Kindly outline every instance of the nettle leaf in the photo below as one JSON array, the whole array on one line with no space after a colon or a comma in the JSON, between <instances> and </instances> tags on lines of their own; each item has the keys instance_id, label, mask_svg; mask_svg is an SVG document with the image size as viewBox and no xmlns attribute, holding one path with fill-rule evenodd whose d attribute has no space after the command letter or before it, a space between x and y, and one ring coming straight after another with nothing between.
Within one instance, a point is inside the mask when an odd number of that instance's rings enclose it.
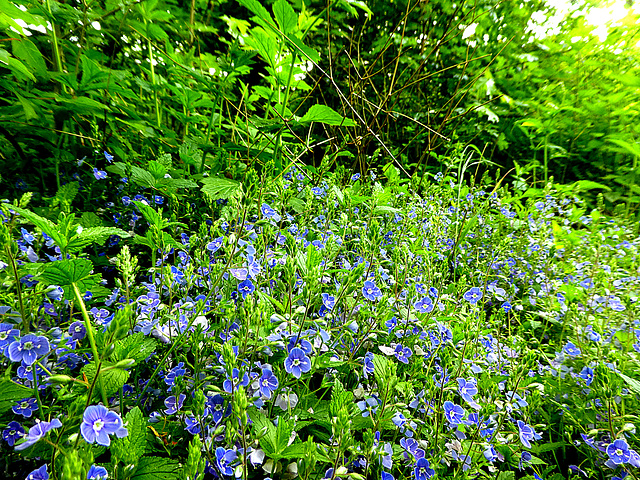
<instances>
[{"instance_id":1,"label":"nettle leaf","mask_svg":"<svg viewBox=\"0 0 640 480\"><path fill-rule=\"evenodd\" d=\"M271 16L264 6L259 1L255 0L238 0L238 3L246 8L259 18L258 19L262 22L257 22L264 26L266 21L266 25L275 25L275 24Z\"/></svg>"},{"instance_id":2,"label":"nettle leaf","mask_svg":"<svg viewBox=\"0 0 640 480\"><path fill-rule=\"evenodd\" d=\"M240 196L242 193L242 184L234 180L216 177L210 177L202 180L203 185L201 191L213 200L222 199L227 199Z\"/></svg>"},{"instance_id":3,"label":"nettle leaf","mask_svg":"<svg viewBox=\"0 0 640 480\"><path fill-rule=\"evenodd\" d=\"M70 239L68 245L68 250L79 250L90 244L95 243L102 244L110 236L115 235L123 238L127 238L131 236L128 232L114 227L103 227L91 227L80 229L80 233Z\"/></svg>"},{"instance_id":4,"label":"nettle leaf","mask_svg":"<svg viewBox=\"0 0 640 480\"><path fill-rule=\"evenodd\" d=\"M353 393L345 390L341 382L336 378L333 385L332 389L332 393L331 400L329 406L330 415L335 418L338 414L342 407L349 408L353 403Z\"/></svg>"},{"instance_id":5,"label":"nettle leaf","mask_svg":"<svg viewBox=\"0 0 640 480\"><path fill-rule=\"evenodd\" d=\"M131 166L131 173L132 171L131 177L134 182L140 186L145 187L155 187L156 183L154 176L146 170L140 167L136 166Z\"/></svg>"},{"instance_id":6,"label":"nettle leaf","mask_svg":"<svg viewBox=\"0 0 640 480\"><path fill-rule=\"evenodd\" d=\"M129 371L119 368L111 368L105 371L105 368L114 366L109 362L102 362L98 380L102 382L102 386L107 396L112 396L119 392L128 379L130 374ZM92 384L96 375L96 363L89 363L83 367L82 372L87 378L89 384ZM95 399L100 399L100 389L96 388L93 395Z\"/></svg>"},{"instance_id":7,"label":"nettle leaf","mask_svg":"<svg viewBox=\"0 0 640 480\"><path fill-rule=\"evenodd\" d=\"M288 34L294 31L297 26L297 20L298 18L295 12L287 0L277 0L273 6L273 12L280 29L284 34Z\"/></svg>"},{"instance_id":8,"label":"nettle leaf","mask_svg":"<svg viewBox=\"0 0 640 480\"><path fill-rule=\"evenodd\" d=\"M56 244L61 247L66 247L66 240L59 230L56 224L45 218L40 216L35 213L28 210L13 206L3 204L0 208L4 211L5 215L9 216L8 209L13 211L39 228L44 233L53 239Z\"/></svg>"},{"instance_id":9,"label":"nettle leaf","mask_svg":"<svg viewBox=\"0 0 640 480\"><path fill-rule=\"evenodd\" d=\"M0 380L0 414L1 414L9 410L18 401L25 398L33 396L33 389L25 387L15 383L8 379L4 378Z\"/></svg>"},{"instance_id":10,"label":"nettle leaf","mask_svg":"<svg viewBox=\"0 0 640 480\"><path fill-rule=\"evenodd\" d=\"M305 115L300 119L300 123L307 123L316 122L339 126L357 126L354 121L344 117L328 106L322 105L313 105Z\"/></svg>"},{"instance_id":11,"label":"nettle leaf","mask_svg":"<svg viewBox=\"0 0 640 480\"><path fill-rule=\"evenodd\" d=\"M26 38L19 40L12 40L11 44L12 44L13 55L24 62L37 77L46 78L48 74L45 61L42 54L34 43L30 40Z\"/></svg>"},{"instance_id":12,"label":"nettle leaf","mask_svg":"<svg viewBox=\"0 0 640 480\"><path fill-rule=\"evenodd\" d=\"M139 362L144 360L155 351L156 341L151 338L146 337L143 333L138 332L117 341L111 358L115 362L129 358Z\"/></svg>"},{"instance_id":13,"label":"nettle leaf","mask_svg":"<svg viewBox=\"0 0 640 480\"><path fill-rule=\"evenodd\" d=\"M41 275L43 279L53 285L68 286L73 283L77 283L87 278L93 269L93 264L87 259L69 259L48 263Z\"/></svg>"},{"instance_id":14,"label":"nettle leaf","mask_svg":"<svg viewBox=\"0 0 640 480\"><path fill-rule=\"evenodd\" d=\"M164 228L164 220L160 213L159 213L153 208L146 204L139 201L132 201L132 203L136 205L142 214L145 219L150 225L154 225L160 229Z\"/></svg>"},{"instance_id":15,"label":"nettle leaf","mask_svg":"<svg viewBox=\"0 0 640 480\"><path fill-rule=\"evenodd\" d=\"M146 420L140 409L136 405L124 418L128 433L125 438L114 438L111 446L111 450L116 457L121 459L128 464L136 464L145 452L147 444Z\"/></svg>"},{"instance_id":16,"label":"nettle leaf","mask_svg":"<svg viewBox=\"0 0 640 480\"><path fill-rule=\"evenodd\" d=\"M149 456L145 456L139 459L135 473L131 476L131 480L180 480L183 478L182 473L182 467L180 462L176 460L171 460L166 458Z\"/></svg>"},{"instance_id":17,"label":"nettle leaf","mask_svg":"<svg viewBox=\"0 0 640 480\"><path fill-rule=\"evenodd\" d=\"M640 394L640 381L634 379L620 372L618 372L619 376L624 380L629 388L637 394Z\"/></svg>"}]
</instances>

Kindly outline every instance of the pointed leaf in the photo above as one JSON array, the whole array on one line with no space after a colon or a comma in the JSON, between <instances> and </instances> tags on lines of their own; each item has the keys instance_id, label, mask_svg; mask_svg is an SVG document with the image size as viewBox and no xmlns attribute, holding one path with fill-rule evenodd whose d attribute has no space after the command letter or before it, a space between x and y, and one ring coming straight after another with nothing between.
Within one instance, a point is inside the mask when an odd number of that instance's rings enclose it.
<instances>
[{"instance_id":1,"label":"pointed leaf","mask_svg":"<svg viewBox=\"0 0 640 480\"><path fill-rule=\"evenodd\" d=\"M45 269L40 276L52 285L67 286L81 281L89 276L93 268L93 264L88 259L69 259L52 262L45 265Z\"/></svg>"},{"instance_id":2,"label":"pointed leaf","mask_svg":"<svg viewBox=\"0 0 640 480\"><path fill-rule=\"evenodd\" d=\"M66 247L66 241L59 231L57 225L45 218L40 216L35 213L28 210L13 206L3 204L2 209L8 217L8 210L12 210L33 224L52 239L59 247Z\"/></svg>"},{"instance_id":3,"label":"pointed leaf","mask_svg":"<svg viewBox=\"0 0 640 480\"><path fill-rule=\"evenodd\" d=\"M258 23L266 26L265 23L268 25L274 26L275 24L271 16L264 6L260 2L256 0L238 0L238 3L246 8L259 18L258 19L263 21Z\"/></svg>"},{"instance_id":4,"label":"pointed leaf","mask_svg":"<svg viewBox=\"0 0 640 480\"><path fill-rule=\"evenodd\" d=\"M1 414L9 410L14 405L16 401L32 396L34 390L15 383L8 379L4 378L0 380L0 414Z\"/></svg>"},{"instance_id":5,"label":"pointed leaf","mask_svg":"<svg viewBox=\"0 0 640 480\"><path fill-rule=\"evenodd\" d=\"M284 34L288 34L294 31L297 26L297 15L287 0L277 0L273 6L273 12L280 29Z\"/></svg>"},{"instance_id":6,"label":"pointed leaf","mask_svg":"<svg viewBox=\"0 0 640 480\"><path fill-rule=\"evenodd\" d=\"M41 78L46 78L48 74L45 61L42 54L33 42L25 38L18 40L14 40L11 42L14 56L23 61L35 75Z\"/></svg>"},{"instance_id":7,"label":"pointed leaf","mask_svg":"<svg viewBox=\"0 0 640 480\"><path fill-rule=\"evenodd\" d=\"M149 456L141 457L137 464L136 472L131 476L131 480L180 480L184 478L180 462L176 460L172 460L165 458Z\"/></svg>"},{"instance_id":8,"label":"pointed leaf","mask_svg":"<svg viewBox=\"0 0 640 480\"><path fill-rule=\"evenodd\" d=\"M200 190L213 200L222 199L227 199L241 195L242 191L242 187L241 183L234 180L216 177L202 179L203 186Z\"/></svg>"},{"instance_id":9,"label":"pointed leaf","mask_svg":"<svg viewBox=\"0 0 640 480\"><path fill-rule=\"evenodd\" d=\"M330 107L323 105L313 105L305 115L300 120L301 123L319 122L331 125L348 126L355 126L356 124L351 120L342 116Z\"/></svg>"}]
</instances>

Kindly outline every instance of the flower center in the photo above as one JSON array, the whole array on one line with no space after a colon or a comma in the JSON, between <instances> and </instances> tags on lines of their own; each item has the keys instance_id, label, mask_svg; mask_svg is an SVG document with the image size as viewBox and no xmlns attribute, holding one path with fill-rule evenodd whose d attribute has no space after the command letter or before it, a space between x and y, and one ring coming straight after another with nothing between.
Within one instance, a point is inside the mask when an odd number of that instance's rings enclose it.
<instances>
[{"instance_id":1,"label":"flower center","mask_svg":"<svg viewBox=\"0 0 640 480\"><path fill-rule=\"evenodd\" d=\"M97 433L101 431L105 425L103 420L98 419L98 420L95 421L93 425L93 430Z\"/></svg>"},{"instance_id":2,"label":"flower center","mask_svg":"<svg viewBox=\"0 0 640 480\"><path fill-rule=\"evenodd\" d=\"M34 348L33 342L29 341L28 341L24 343L23 348L23 349L30 350Z\"/></svg>"}]
</instances>

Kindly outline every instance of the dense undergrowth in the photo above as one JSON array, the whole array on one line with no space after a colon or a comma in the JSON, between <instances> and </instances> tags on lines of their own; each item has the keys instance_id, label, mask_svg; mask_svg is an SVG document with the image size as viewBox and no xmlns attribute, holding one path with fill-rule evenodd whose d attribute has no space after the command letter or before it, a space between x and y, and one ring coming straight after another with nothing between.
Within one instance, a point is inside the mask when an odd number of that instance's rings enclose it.
<instances>
[{"instance_id":1,"label":"dense undergrowth","mask_svg":"<svg viewBox=\"0 0 640 480\"><path fill-rule=\"evenodd\" d=\"M441 174L429 179L425 193L419 197L391 164L382 172L353 176L342 169L313 184L304 168L289 168L281 178L263 178L251 192L231 180L215 179L205 196L192 196L192 205L129 181L130 167L116 166L110 174L79 162L77 182L63 185L56 197L32 206L30 193L2 203L1 323L0 446L4 478L120 479L225 478L416 478L621 478L639 475L638 436L640 326L638 322L638 226L586 208L579 197L580 183L561 193L552 186L529 197L517 196L486 178L483 186L469 186L463 178ZM94 209L74 209L90 200Z\"/></svg>"}]
</instances>

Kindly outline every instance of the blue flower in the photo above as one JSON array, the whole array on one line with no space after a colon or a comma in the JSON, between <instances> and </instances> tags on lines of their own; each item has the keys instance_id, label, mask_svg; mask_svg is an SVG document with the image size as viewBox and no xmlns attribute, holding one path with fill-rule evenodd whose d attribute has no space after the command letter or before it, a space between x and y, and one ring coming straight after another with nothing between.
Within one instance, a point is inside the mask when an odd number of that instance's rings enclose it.
<instances>
[{"instance_id":1,"label":"blue flower","mask_svg":"<svg viewBox=\"0 0 640 480\"><path fill-rule=\"evenodd\" d=\"M108 476L108 472L104 467L100 466L92 465L89 470L87 474L87 480L107 480Z\"/></svg>"},{"instance_id":2,"label":"blue flower","mask_svg":"<svg viewBox=\"0 0 640 480\"><path fill-rule=\"evenodd\" d=\"M380 289L376 285L373 281L369 281L365 281L362 289L362 293L365 298L371 301L375 301L379 298L382 297L382 293Z\"/></svg>"},{"instance_id":3,"label":"blue flower","mask_svg":"<svg viewBox=\"0 0 640 480\"><path fill-rule=\"evenodd\" d=\"M594 370L587 366L584 366L580 373L579 372L578 377L582 378L585 382L586 386L590 386L593 380L595 375Z\"/></svg>"},{"instance_id":4,"label":"blue flower","mask_svg":"<svg viewBox=\"0 0 640 480\"><path fill-rule=\"evenodd\" d=\"M364 361L363 373L366 379L367 377L368 379L368 375L374 373L375 369L374 362L373 363L374 358L374 354L372 352L368 352L365 354Z\"/></svg>"},{"instance_id":5,"label":"blue flower","mask_svg":"<svg viewBox=\"0 0 640 480\"><path fill-rule=\"evenodd\" d=\"M217 447L215 452L216 460L216 464L222 475L227 476L233 476L233 471L232 464L237 458L237 454L234 450L230 449L227 450L223 447Z\"/></svg>"},{"instance_id":6,"label":"blue flower","mask_svg":"<svg viewBox=\"0 0 640 480\"><path fill-rule=\"evenodd\" d=\"M10 344L17 340L20 335L20 331L14 328L14 325L4 323L0 323L0 353L7 355L7 350Z\"/></svg>"},{"instance_id":7,"label":"blue flower","mask_svg":"<svg viewBox=\"0 0 640 480\"><path fill-rule=\"evenodd\" d=\"M470 378L468 381L463 378L457 378L458 386L458 392L463 399L468 403L477 405L472 397L478 393L476 382L475 378Z\"/></svg>"},{"instance_id":8,"label":"blue flower","mask_svg":"<svg viewBox=\"0 0 640 480\"><path fill-rule=\"evenodd\" d=\"M29 232L24 228L21 228L21 236L24 241L28 244L31 245L35 239L35 237Z\"/></svg>"},{"instance_id":9,"label":"blue flower","mask_svg":"<svg viewBox=\"0 0 640 480\"><path fill-rule=\"evenodd\" d=\"M181 410L185 399L186 399L186 394L180 394L177 399L175 395L167 397L164 401L164 403L167 408L164 412L168 415L172 415L176 413Z\"/></svg>"},{"instance_id":10,"label":"blue flower","mask_svg":"<svg viewBox=\"0 0 640 480\"><path fill-rule=\"evenodd\" d=\"M28 334L18 340L16 340L9 345L7 349L7 354L11 361L16 362L21 362L27 365L32 365L38 358L47 354L50 350L49 342L46 337L32 334Z\"/></svg>"},{"instance_id":11,"label":"blue flower","mask_svg":"<svg viewBox=\"0 0 640 480\"><path fill-rule=\"evenodd\" d=\"M206 411L212 415L214 423L217 424L221 421L223 417L228 415L230 411L231 406L229 404L225 412L224 404L225 400L220 394L208 398L206 404L207 406Z\"/></svg>"},{"instance_id":12,"label":"blue flower","mask_svg":"<svg viewBox=\"0 0 640 480\"><path fill-rule=\"evenodd\" d=\"M106 159L108 163L112 163L114 156L110 154L106 151L102 152L104 153L105 159Z\"/></svg>"},{"instance_id":13,"label":"blue flower","mask_svg":"<svg viewBox=\"0 0 640 480\"><path fill-rule=\"evenodd\" d=\"M462 423L463 418L465 414L464 410L461 406L457 405L450 401L445 401L444 404L445 417L451 426L456 426Z\"/></svg>"},{"instance_id":14,"label":"blue flower","mask_svg":"<svg viewBox=\"0 0 640 480\"><path fill-rule=\"evenodd\" d=\"M233 368L231 378L227 377L223 383L223 389L228 393L232 393L236 390L241 386L247 386L249 383L249 378L247 373L242 374L244 375L240 379L240 373L237 368Z\"/></svg>"},{"instance_id":15,"label":"blue flower","mask_svg":"<svg viewBox=\"0 0 640 480\"><path fill-rule=\"evenodd\" d=\"M408 364L409 362L409 358L412 354L411 348L405 347L404 348L401 344L397 344L395 348L394 353L396 358L403 363Z\"/></svg>"},{"instance_id":16,"label":"blue flower","mask_svg":"<svg viewBox=\"0 0 640 480\"><path fill-rule=\"evenodd\" d=\"M330 311L334 309L336 299L335 298L335 297L327 293L323 293L321 294L323 305L326 309Z\"/></svg>"},{"instance_id":17,"label":"blue flower","mask_svg":"<svg viewBox=\"0 0 640 480\"><path fill-rule=\"evenodd\" d=\"M424 313L428 313L432 311L434 306L432 301L430 297L426 296L419 300L414 303L414 306L419 312Z\"/></svg>"},{"instance_id":18,"label":"blue flower","mask_svg":"<svg viewBox=\"0 0 640 480\"><path fill-rule=\"evenodd\" d=\"M185 430L194 435L196 435L200 433L201 429L199 420L194 417L189 415L185 419L186 426Z\"/></svg>"},{"instance_id":19,"label":"blue flower","mask_svg":"<svg viewBox=\"0 0 640 480\"><path fill-rule=\"evenodd\" d=\"M61 427L62 423L57 419L55 419L50 422L45 422L37 421L36 425L30 428L25 442L22 443L15 446L15 450L20 451L25 449L29 447L34 444L45 436L47 432L53 429Z\"/></svg>"},{"instance_id":20,"label":"blue flower","mask_svg":"<svg viewBox=\"0 0 640 480\"><path fill-rule=\"evenodd\" d=\"M107 177L107 173L94 167L93 170L93 174L96 180L100 180L108 178Z\"/></svg>"},{"instance_id":21,"label":"blue flower","mask_svg":"<svg viewBox=\"0 0 640 480\"><path fill-rule=\"evenodd\" d=\"M539 439L542 437L536 433L534 429L520 420L518 420L517 423L519 431L519 437L523 445L528 448L532 448L531 447L530 441Z\"/></svg>"},{"instance_id":22,"label":"blue flower","mask_svg":"<svg viewBox=\"0 0 640 480\"><path fill-rule=\"evenodd\" d=\"M2 438L7 442L9 446L14 446L15 442L23 437L25 431L23 427L16 421L12 421L7 425L7 429L3 430L2 434Z\"/></svg>"},{"instance_id":23,"label":"blue flower","mask_svg":"<svg viewBox=\"0 0 640 480\"><path fill-rule=\"evenodd\" d=\"M616 465L620 465L628 462L630 458L630 453L629 448L627 442L623 439L617 439L612 443L607 446L606 452L609 457L609 461Z\"/></svg>"},{"instance_id":24,"label":"blue flower","mask_svg":"<svg viewBox=\"0 0 640 480\"><path fill-rule=\"evenodd\" d=\"M206 249L214 253L223 245L223 237L219 237L210 242L206 245Z\"/></svg>"},{"instance_id":25,"label":"blue flower","mask_svg":"<svg viewBox=\"0 0 640 480\"><path fill-rule=\"evenodd\" d=\"M381 480L395 480L392 474L382 471L381 474Z\"/></svg>"},{"instance_id":26,"label":"blue flower","mask_svg":"<svg viewBox=\"0 0 640 480\"><path fill-rule=\"evenodd\" d=\"M250 279L246 279L238 285L238 291L242 294L243 300L246 299L247 296L255 291L255 287L251 281Z\"/></svg>"},{"instance_id":27,"label":"blue flower","mask_svg":"<svg viewBox=\"0 0 640 480\"><path fill-rule=\"evenodd\" d=\"M309 359L301 348L296 347L291 350L288 356L285 360L285 368L286 372L291 374L298 378L299 378L303 372L309 372L311 368L311 363Z\"/></svg>"},{"instance_id":28,"label":"blue flower","mask_svg":"<svg viewBox=\"0 0 640 480\"><path fill-rule=\"evenodd\" d=\"M581 350L574 344L572 342L568 342L563 348L563 350L567 355L572 356L577 356L581 354Z\"/></svg>"},{"instance_id":29,"label":"blue flower","mask_svg":"<svg viewBox=\"0 0 640 480\"><path fill-rule=\"evenodd\" d=\"M17 402L17 404L12 407L13 413L21 415L26 418L30 418L34 411L38 410L38 406L36 398L26 398Z\"/></svg>"},{"instance_id":30,"label":"blue flower","mask_svg":"<svg viewBox=\"0 0 640 480\"><path fill-rule=\"evenodd\" d=\"M353 182L354 182L360 179L361 175L360 173L356 173L352 175L351 180Z\"/></svg>"},{"instance_id":31,"label":"blue flower","mask_svg":"<svg viewBox=\"0 0 640 480\"><path fill-rule=\"evenodd\" d=\"M43 465L39 468L32 471L26 478L26 480L47 480L50 478L48 473L47 470L47 464Z\"/></svg>"},{"instance_id":32,"label":"blue flower","mask_svg":"<svg viewBox=\"0 0 640 480\"><path fill-rule=\"evenodd\" d=\"M272 208L268 205L268 204L264 203L261 206L261 212L264 218L266 218L272 220L276 222L280 222L281 220L281 216Z\"/></svg>"},{"instance_id":33,"label":"blue flower","mask_svg":"<svg viewBox=\"0 0 640 480\"><path fill-rule=\"evenodd\" d=\"M109 436L114 434L119 438L127 437L128 433L127 429L123 426L123 422L121 418L116 412L110 411L103 405L88 406L83 415L83 421L80 427L81 434L87 443L91 444L95 442L103 446L110 446L111 441Z\"/></svg>"},{"instance_id":34,"label":"blue flower","mask_svg":"<svg viewBox=\"0 0 640 480\"><path fill-rule=\"evenodd\" d=\"M473 287L463 294L463 298L467 301L472 304L475 304L482 298L483 294L481 289L477 287Z\"/></svg>"},{"instance_id":35,"label":"blue flower","mask_svg":"<svg viewBox=\"0 0 640 480\"><path fill-rule=\"evenodd\" d=\"M424 457L417 460L414 470L414 473L416 480L427 480L435 475L434 469L430 468L430 464L428 460Z\"/></svg>"},{"instance_id":36,"label":"blue flower","mask_svg":"<svg viewBox=\"0 0 640 480\"><path fill-rule=\"evenodd\" d=\"M532 460L532 454L526 451L521 452L521 458L519 462L519 468L521 471L524 467L529 465Z\"/></svg>"},{"instance_id":37,"label":"blue flower","mask_svg":"<svg viewBox=\"0 0 640 480\"><path fill-rule=\"evenodd\" d=\"M271 399L273 392L278 388L279 382L277 377L273 373L270 369L263 369L261 378L259 380L259 390L262 395L268 399Z\"/></svg>"}]
</instances>

